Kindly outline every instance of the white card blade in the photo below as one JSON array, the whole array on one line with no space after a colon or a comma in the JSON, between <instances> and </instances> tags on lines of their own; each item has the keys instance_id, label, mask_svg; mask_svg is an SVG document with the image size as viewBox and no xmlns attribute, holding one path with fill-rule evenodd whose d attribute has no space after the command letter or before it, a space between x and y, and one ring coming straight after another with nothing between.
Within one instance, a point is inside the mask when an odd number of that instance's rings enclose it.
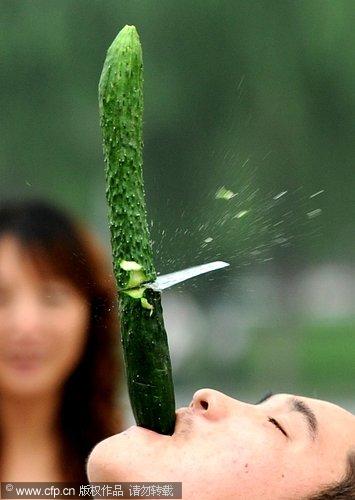
<instances>
[{"instance_id":1,"label":"white card blade","mask_svg":"<svg viewBox=\"0 0 355 500\"><path fill-rule=\"evenodd\" d=\"M154 290L159 292L168 288L175 285L205 273L220 269L229 266L229 263L221 261L216 261L214 262L208 263L196 266L179 271L163 275L158 277L153 283L149 283L144 285Z\"/></svg>"}]
</instances>

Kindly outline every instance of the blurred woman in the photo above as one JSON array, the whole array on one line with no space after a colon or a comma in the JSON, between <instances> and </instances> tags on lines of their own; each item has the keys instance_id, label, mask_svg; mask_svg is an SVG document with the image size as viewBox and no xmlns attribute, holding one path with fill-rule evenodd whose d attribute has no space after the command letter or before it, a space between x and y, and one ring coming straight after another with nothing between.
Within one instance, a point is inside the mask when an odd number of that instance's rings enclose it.
<instances>
[{"instance_id":1,"label":"blurred woman","mask_svg":"<svg viewBox=\"0 0 355 500\"><path fill-rule=\"evenodd\" d=\"M0 481L87 481L85 474L85 461L92 447L99 441L121 430L120 415L117 408L118 387L120 370L118 332L115 302L115 288L112 273L101 247L87 230L60 210L42 201L19 202L0 205Z\"/></svg>"}]
</instances>

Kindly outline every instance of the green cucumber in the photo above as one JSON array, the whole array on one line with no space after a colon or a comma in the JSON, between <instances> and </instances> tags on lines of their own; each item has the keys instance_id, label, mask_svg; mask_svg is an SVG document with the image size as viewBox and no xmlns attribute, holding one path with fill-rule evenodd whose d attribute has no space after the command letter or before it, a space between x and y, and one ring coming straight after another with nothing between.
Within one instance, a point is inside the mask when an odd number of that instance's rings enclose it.
<instances>
[{"instance_id":1,"label":"green cucumber","mask_svg":"<svg viewBox=\"0 0 355 500\"><path fill-rule=\"evenodd\" d=\"M99 103L106 177L106 192L113 259L113 266L119 292L119 305L121 333L129 395L133 412L137 425L150 429L162 434L172 434L175 426L175 400L170 357L167 337L164 325L160 294L143 285L156 279L152 248L147 220L142 167L143 73L142 52L138 35L134 26L124 26L108 49L99 84Z\"/></svg>"}]
</instances>

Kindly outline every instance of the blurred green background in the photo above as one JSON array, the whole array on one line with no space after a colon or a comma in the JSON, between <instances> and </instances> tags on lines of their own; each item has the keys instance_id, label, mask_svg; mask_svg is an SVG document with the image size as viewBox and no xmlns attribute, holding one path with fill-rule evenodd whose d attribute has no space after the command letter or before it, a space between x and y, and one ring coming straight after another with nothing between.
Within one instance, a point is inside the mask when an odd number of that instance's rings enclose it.
<instances>
[{"instance_id":1,"label":"blurred green background","mask_svg":"<svg viewBox=\"0 0 355 500\"><path fill-rule=\"evenodd\" d=\"M231 263L230 269L199 279L164 294L164 307L170 342L179 404L186 404L194 390L206 385L252 401L268 390L299 393L333 400L355 410L355 263L354 256L355 126L354 4L353 0L259 0L250 1L184 0L0 0L1 81L0 190L1 198L46 196L88 222L108 244L103 164L97 102L97 85L108 46L125 23L137 26L143 47L145 71L144 160L147 198L158 271L167 272L220 258ZM230 200L216 198L216 191L223 186L235 194Z\"/></svg>"}]
</instances>

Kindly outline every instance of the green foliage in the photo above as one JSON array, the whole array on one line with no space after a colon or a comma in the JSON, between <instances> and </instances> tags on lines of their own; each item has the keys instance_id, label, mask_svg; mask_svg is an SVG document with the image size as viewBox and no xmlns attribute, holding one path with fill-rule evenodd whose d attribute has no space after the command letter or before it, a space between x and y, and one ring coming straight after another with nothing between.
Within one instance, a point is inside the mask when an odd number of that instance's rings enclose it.
<instances>
[{"instance_id":1,"label":"green foliage","mask_svg":"<svg viewBox=\"0 0 355 500\"><path fill-rule=\"evenodd\" d=\"M248 264L248 256L259 246L266 245L269 257L273 257L277 271L288 279L301 265L323 261L353 261L355 205L354 141L355 87L353 1L349 0L254 0L194 0L156 0L37 0L25 1L1 0L1 50L0 197L43 194L70 207L81 216L88 217L108 240L104 191L104 174L97 104L97 85L107 47L120 28L126 24L137 25L144 49L145 73L144 158L148 211L154 222L152 230L157 270L163 272L217 258L232 260L231 270ZM305 376L325 385L329 374L347 379L353 354L345 348L346 338L336 328L322 339L311 330L300 349L290 333L261 335L249 357L237 363L235 375L245 382L264 384L265 370L283 385L285 378L295 384L303 383L298 377L300 368L292 364L298 360ZM291 214L285 224L293 246L274 245L269 241L280 239L273 229L286 212ZM239 212L250 210L245 216L222 225L227 206L218 202L230 204ZM215 200L215 194L221 186L239 195L229 200ZM273 196L285 190L289 193L278 203L273 203ZM309 218L306 213L321 208L323 217ZM311 200L308 196L323 189L325 194ZM201 293L207 304L212 295L203 289Z\"/></svg>"},{"instance_id":2,"label":"green foliage","mask_svg":"<svg viewBox=\"0 0 355 500\"><path fill-rule=\"evenodd\" d=\"M100 139L95 92L107 45L119 28L128 23L137 24L145 49L146 72L145 93L145 160L151 209L155 220L172 234L180 222L182 207L188 211L193 230L214 207L213 198L206 195L222 185L239 187L243 173L242 164L249 158L249 167L257 169L253 182L266 196L281 189L296 189L302 185L306 195L323 188L326 193L319 205L324 211L322 235L316 247L307 229L293 258L328 256L329 250L343 258L350 257L354 242L354 232L350 231L354 217L353 120L355 108L353 50L355 38L352 22L353 3L348 1L251 2L203 1L190 2L122 1L45 1L17 2L1 0L2 88L0 102L3 118L0 129L2 193L46 193L101 222L105 212L100 195L103 185ZM193 237L185 245L189 257L198 241ZM174 244L168 250L177 256L182 248ZM275 210L271 216L277 221L281 213ZM239 242L236 234L232 246Z\"/></svg>"},{"instance_id":3,"label":"green foliage","mask_svg":"<svg viewBox=\"0 0 355 500\"><path fill-rule=\"evenodd\" d=\"M321 391L336 394L344 396L348 391L351 395L353 388L353 382L355 379L355 345L354 341L355 321L346 323L312 325L303 329L303 341L298 345L299 352L301 383L301 387L314 387Z\"/></svg>"}]
</instances>

